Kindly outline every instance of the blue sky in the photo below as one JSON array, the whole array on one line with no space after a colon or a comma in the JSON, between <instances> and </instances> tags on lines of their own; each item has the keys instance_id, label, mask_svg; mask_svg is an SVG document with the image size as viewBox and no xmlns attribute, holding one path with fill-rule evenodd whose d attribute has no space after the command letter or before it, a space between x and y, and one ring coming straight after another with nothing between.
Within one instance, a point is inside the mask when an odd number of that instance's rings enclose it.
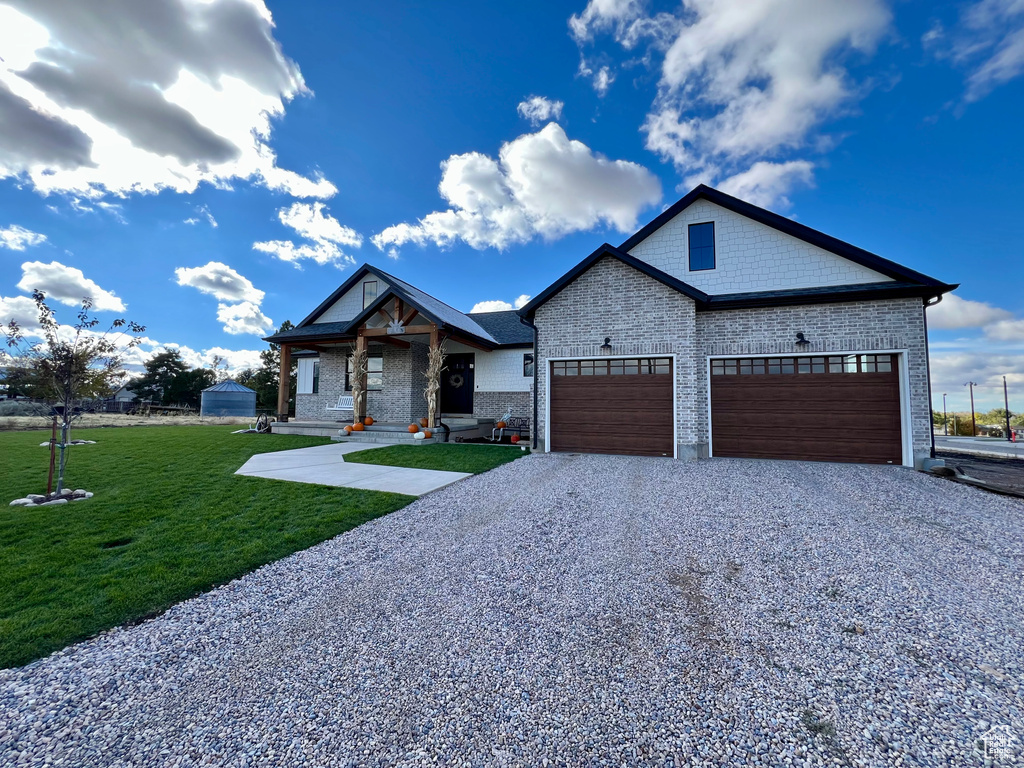
<instances>
[{"instance_id":1,"label":"blue sky","mask_svg":"<svg viewBox=\"0 0 1024 768\"><path fill-rule=\"evenodd\" d=\"M175 344L194 365L220 354L236 367L255 362L261 335L287 319L296 322L365 260L395 273L465 311L484 301L496 308L536 293L605 240L616 244L701 180L962 288L931 313L934 390L954 407L966 407L965 381L979 381L978 404L996 406L1004 373L1024 412L1024 300L1021 237L1024 94L1024 4L1018 0L947 3L823 0L691 0L681 3L605 0L500 4L263 3L258 0L154 0L150 3L40 0L0 2L0 322L26 318L27 296L35 286L68 303L89 291L105 319L124 315L148 327L137 359Z\"/></svg>"}]
</instances>

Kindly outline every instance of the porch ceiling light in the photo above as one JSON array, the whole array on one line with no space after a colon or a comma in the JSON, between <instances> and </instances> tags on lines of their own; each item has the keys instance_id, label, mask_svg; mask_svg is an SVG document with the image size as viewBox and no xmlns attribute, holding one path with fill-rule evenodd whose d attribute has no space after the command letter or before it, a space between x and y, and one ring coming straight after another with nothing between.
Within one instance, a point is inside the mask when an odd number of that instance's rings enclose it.
<instances>
[{"instance_id":1,"label":"porch ceiling light","mask_svg":"<svg viewBox=\"0 0 1024 768\"><path fill-rule=\"evenodd\" d=\"M610 343L612 339L609 337L604 338L604 344L600 348L601 354L607 355L611 355L612 348Z\"/></svg>"},{"instance_id":2,"label":"porch ceiling light","mask_svg":"<svg viewBox=\"0 0 1024 768\"><path fill-rule=\"evenodd\" d=\"M805 336L803 332L796 332L796 344L800 346L808 345L811 343Z\"/></svg>"}]
</instances>

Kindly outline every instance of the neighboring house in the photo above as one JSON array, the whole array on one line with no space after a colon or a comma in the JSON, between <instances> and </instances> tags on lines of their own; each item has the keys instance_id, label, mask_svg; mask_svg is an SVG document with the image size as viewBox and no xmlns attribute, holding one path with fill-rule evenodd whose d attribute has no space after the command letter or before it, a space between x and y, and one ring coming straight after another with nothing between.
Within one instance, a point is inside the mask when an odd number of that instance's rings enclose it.
<instances>
[{"instance_id":1,"label":"neighboring house","mask_svg":"<svg viewBox=\"0 0 1024 768\"><path fill-rule=\"evenodd\" d=\"M128 403L132 402L137 398L136 394L128 388L127 384L123 384L107 398L107 402L124 403Z\"/></svg>"},{"instance_id":2,"label":"neighboring house","mask_svg":"<svg viewBox=\"0 0 1024 768\"><path fill-rule=\"evenodd\" d=\"M369 374L378 384L367 411L379 419L400 421L425 414L422 394L427 346L412 335L396 347L386 328L397 315L423 317L417 333L448 335L449 368L442 380L442 412L494 417L509 403L517 414L533 411L537 446L544 450L697 457L720 456L852 461L915 465L931 454L931 424L925 308L954 287L705 186L699 186L618 247L603 245L517 312L536 331L515 324L512 312L465 315L374 267L364 266L296 328L267 340L320 350L318 393L313 395L300 372L298 418L322 418L343 391L345 356L360 332L380 358ZM459 393L451 390L451 373L467 372L474 386Z\"/></svg>"}]
</instances>

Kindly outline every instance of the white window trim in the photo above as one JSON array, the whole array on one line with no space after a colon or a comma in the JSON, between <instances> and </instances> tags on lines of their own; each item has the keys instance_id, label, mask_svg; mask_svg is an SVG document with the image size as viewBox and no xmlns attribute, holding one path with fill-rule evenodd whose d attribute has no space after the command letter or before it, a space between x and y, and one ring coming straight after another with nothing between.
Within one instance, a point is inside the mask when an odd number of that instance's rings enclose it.
<instances>
[{"instance_id":1,"label":"white window trim","mask_svg":"<svg viewBox=\"0 0 1024 768\"><path fill-rule=\"evenodd\" d=\"M640 353L642 354L612 355L550 357L544 359L546 380L545 384L545 426L544 453L551 453L550 428L551 424L550 415L550 407L552 368L551 363L562 361L590 360L632 359L668 358L672 360L673 381L672 385L673 393L672 407L673 425L673 459L678 458L678 367L676 354ZM535 366L539 362L535 352Z\"/></svg>"},{"instance_id":2,"label":"white window trim","mask_svg":"<svg viewBox=\"0 0 1024 768\"><path fill-rule=\"evenodd\" d=\"M821 357L855 355L887 354L896 356L898 364L902 443L902 466L914 468L912 422L910 409L911 397L908 370L907 349L862 349L857 350L798 353L708 355L706 361L707 401L706 405L708 434L708 458L714 458L713 443L711 396L712 377L711 372L711 361L717 359L740 359L799 357Z\"/></svg>"}]
</instances>

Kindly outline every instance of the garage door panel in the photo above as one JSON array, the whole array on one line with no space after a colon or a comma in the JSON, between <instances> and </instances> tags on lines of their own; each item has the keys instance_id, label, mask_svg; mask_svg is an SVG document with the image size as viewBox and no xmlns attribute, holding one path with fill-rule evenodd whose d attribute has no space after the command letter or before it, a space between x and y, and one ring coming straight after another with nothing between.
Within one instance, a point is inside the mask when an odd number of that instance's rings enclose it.
<instances>
[{"instance_id":1,"label":"garage door panel","mask_svg":"<svg viewBox=\"0 0 1024 768\"><path fill-rule=\"evenodd\" d=\"M793 373L770 373L767 359L738 359L713 363L711 380L712 450L715 456L794 459L902 464L902 427L898 368L895 355L848 355L839 357L791 358L788 362L809 371L813 359L817 372ZM838 361L843 364L829 367L826 361Z\"/></svg>"},{"instance_id":2,"label":"garage door panel","mask_svg":"<svg viewBox=\"0 0 1024 768\"><path fill-rule=\"evenodd\" d=\"M578 371L596 368L605 371L604 375L558 375L553 373L550 378L550 438L552 451L648 455L673 455L674 432L673 411L674 397L670 358L640 358L629 361L571 361L556 363L561 370ZM616 367L625 373L612 374Z\"/></svg>"}]
</instances>

